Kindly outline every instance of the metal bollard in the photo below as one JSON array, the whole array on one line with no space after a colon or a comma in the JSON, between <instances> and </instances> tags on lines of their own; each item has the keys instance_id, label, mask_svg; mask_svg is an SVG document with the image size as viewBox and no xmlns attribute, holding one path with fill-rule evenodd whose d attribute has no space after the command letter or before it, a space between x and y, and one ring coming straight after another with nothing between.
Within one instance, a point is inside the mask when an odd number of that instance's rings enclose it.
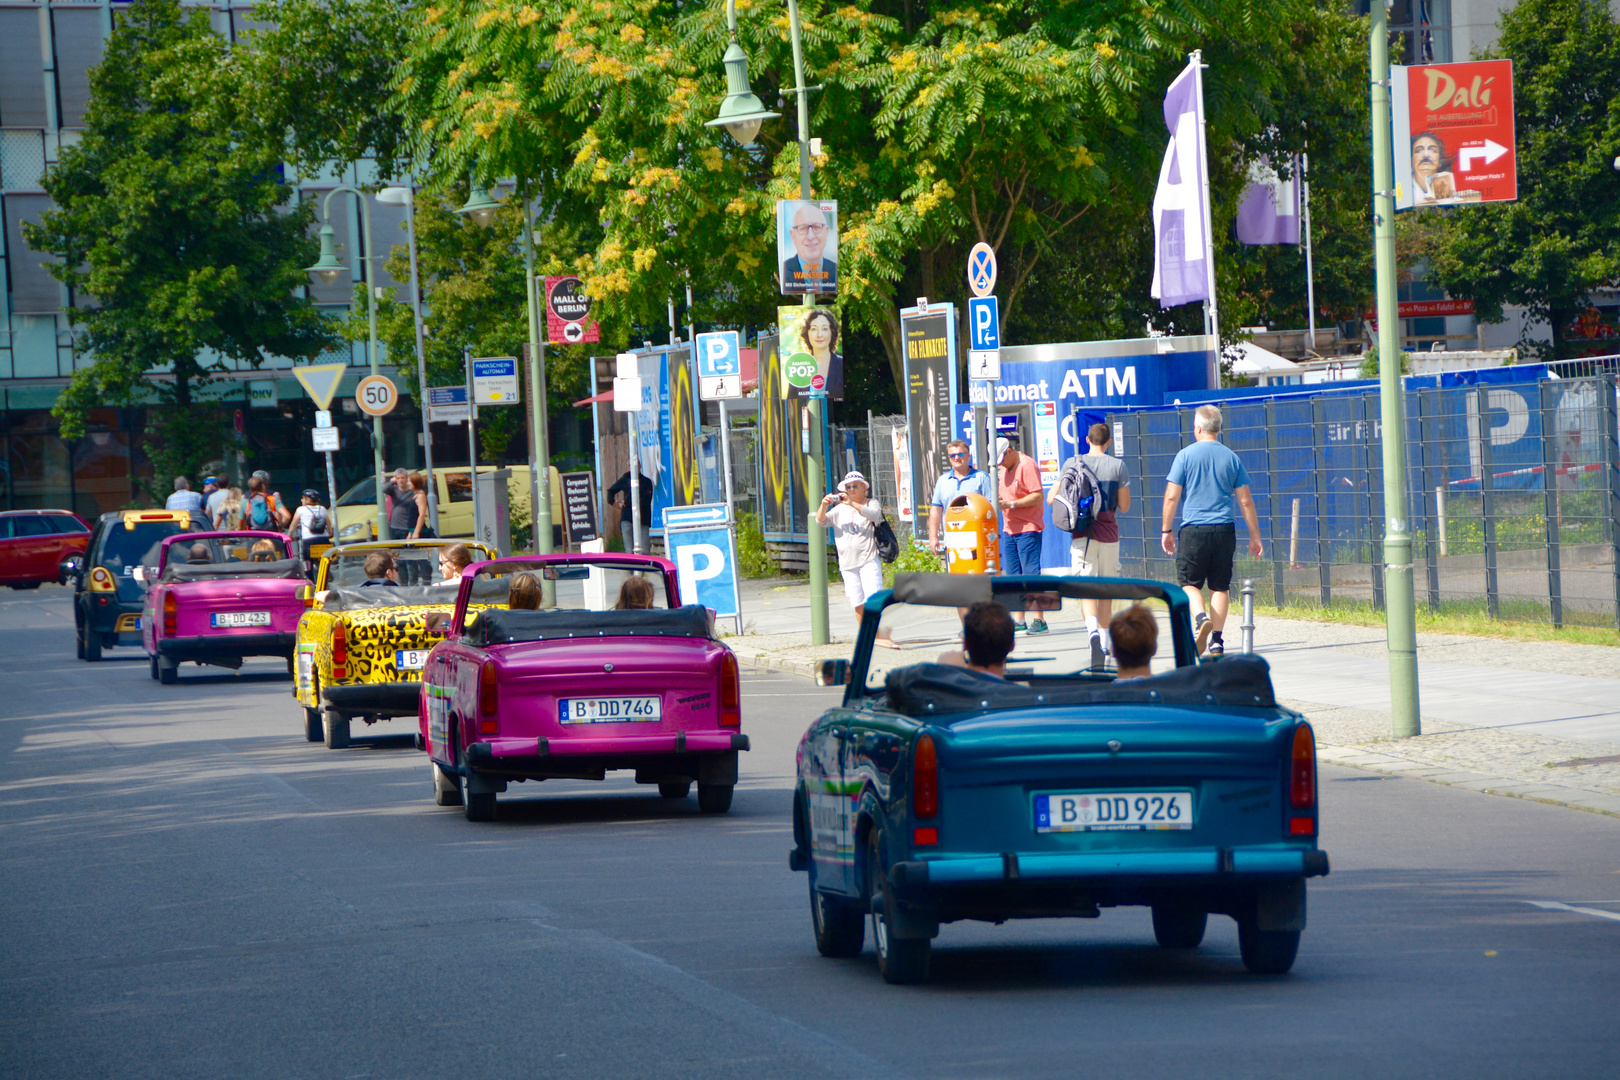
<instances>
[{"instance_id":1,"label":"metal bollard","mask_svg":"<svg viewBox=\"0 0 1620 1080\"><path fill-rule=\"evenodd\" d=\"M1241 653L1252 654L1254 650L1254 592L1253 579L1244 579L1241 592L1243 621L1240 625L1241 635Z\"/></svg>"}]
</instances>

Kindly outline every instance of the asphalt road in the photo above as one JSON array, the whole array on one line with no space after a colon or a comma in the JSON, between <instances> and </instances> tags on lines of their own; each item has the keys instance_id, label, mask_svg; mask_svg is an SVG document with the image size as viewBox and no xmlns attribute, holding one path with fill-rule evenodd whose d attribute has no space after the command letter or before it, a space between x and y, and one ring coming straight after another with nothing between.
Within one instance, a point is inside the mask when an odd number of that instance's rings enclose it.
<instances>
[{"instance_id":1,"label":"asphalt road","mask_svg":"<svg viewBox=\"0 0 1620 1080\"><path fill-rule=\"evenodd\" d=\"M946 926L936 944L934 981L916 989L883 985L872 958L826 961L813 951L803 877L786 869L792 747L828 694L791 675L745 678L744 725L755 743L731 814L709 818L627 781L514 785L489 826L431 805L426 763L399 720L347 752L305 743L280 664L251 661L240 676L185 667L179 686L159 686L138 653L118 649L97 666L73 660L71 611L60 590L0 596L0 1077L817 1077L1291 1077L1603 1077L1620 1070L1620 819L1334 768L1323 771L1324 839L1335 870L1311 885L1310 922L1292 975L1256 978L1241 968L1233 923L1214 917L1204 948L1187 955L1157 950L1145 910L1106 910L1101 919Z\"/></svg>"}]
</instances>

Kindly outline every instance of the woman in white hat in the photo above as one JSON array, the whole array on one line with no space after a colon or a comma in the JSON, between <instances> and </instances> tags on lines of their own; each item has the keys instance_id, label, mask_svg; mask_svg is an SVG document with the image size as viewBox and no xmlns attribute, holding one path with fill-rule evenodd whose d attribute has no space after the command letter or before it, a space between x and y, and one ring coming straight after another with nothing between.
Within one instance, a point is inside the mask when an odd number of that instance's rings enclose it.
<instances>
[{"instance_id":1,"label":"woman in white hat","mask_svg":"<svg viewBox=\"0 0 1620 1080\"><path fill-rule=\"evenodd\" d=\"M883 587L881 566L874 527L883 517L880 505L868 499L869 485L860 471L849 471L838 485L837 491L826 495L817 509L815 517L818 524L833 527L838 558L846 594L859 625L866 599Z\"/></svg>"}]
</instances>

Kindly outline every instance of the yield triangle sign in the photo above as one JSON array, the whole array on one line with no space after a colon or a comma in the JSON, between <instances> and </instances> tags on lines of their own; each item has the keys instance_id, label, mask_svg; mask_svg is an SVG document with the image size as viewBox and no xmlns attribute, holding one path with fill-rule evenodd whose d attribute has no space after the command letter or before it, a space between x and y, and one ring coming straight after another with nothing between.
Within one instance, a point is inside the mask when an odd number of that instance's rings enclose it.
<instances>
[{"instance_id":1,"label":"yield triangle sign","mask_svg":"<svg viewBox=\"0 0 1620 1080\"><path fill-rule=\"evenodd\" d=\"M341 380L347 369L347 365L339 364L293 367L293 373L320 410L324 411L328 410Z\"/></svg>"}]
</instances>

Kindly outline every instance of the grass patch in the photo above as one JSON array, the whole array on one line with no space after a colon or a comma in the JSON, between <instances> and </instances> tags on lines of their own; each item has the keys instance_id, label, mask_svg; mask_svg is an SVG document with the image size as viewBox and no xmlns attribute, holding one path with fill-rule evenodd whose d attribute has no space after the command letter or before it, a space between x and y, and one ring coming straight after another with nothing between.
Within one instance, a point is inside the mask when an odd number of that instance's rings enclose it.
<instances>
[{"instance_id":1,"label":"grass patch","mask_svg":"<svg viewBox=\"0 0 1620 1080\"><path fill-rule=\"evenodd\" d=\"M1431 612L1420 606L1416 613L1416 630L1427 633L1463 635L1522 641L1547 641L1589 645L1620 646L1620 634L1612 628L1567 625L1560 629L1545 623L1505 621L1491 618L1482 612ZM1335 624L1375 627L1385 627L1385 614L1368 604L1335 604L1325 608L1316 605L1292 604L1281 608L1256 603L1256 615ZM1235 604L1233 616L1240 616Z\"/></svg>"}]
</instances>

